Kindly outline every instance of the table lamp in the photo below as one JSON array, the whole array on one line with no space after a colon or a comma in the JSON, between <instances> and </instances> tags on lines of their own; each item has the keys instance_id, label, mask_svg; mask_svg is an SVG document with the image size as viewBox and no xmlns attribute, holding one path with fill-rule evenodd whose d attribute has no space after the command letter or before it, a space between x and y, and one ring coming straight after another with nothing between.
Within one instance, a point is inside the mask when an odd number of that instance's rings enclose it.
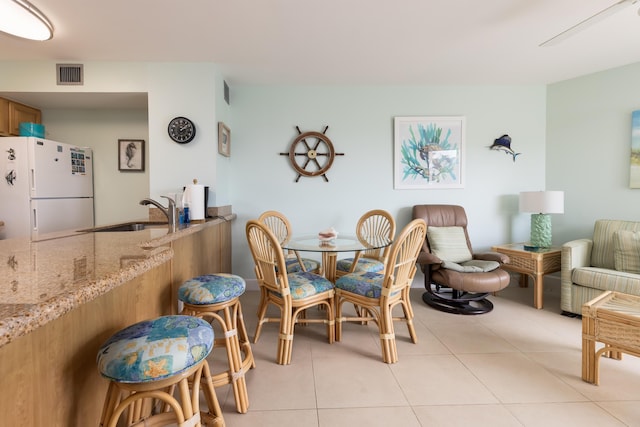
<instances>
[{"instance_id":1,"label":"table lamp","mask_svg":"<svg viewBox=\"0 0 640 427\"><path fill-rule=\"evenodd\" d=\"M564 213L564 191L532 191L530 192L521 192L519 198L519 208L520 212L532 212L531 219L530 245L525 245L525 249L532 250L551 247L552 241L552 230L550 214L557 213Z\"/></svg>"}]
</instances>

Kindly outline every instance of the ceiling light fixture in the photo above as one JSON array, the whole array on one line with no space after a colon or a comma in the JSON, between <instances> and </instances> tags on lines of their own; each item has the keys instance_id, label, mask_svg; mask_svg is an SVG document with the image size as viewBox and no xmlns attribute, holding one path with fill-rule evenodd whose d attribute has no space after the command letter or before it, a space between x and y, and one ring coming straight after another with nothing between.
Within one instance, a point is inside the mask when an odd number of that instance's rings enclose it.
<instances>
[{"instance_id":1,"label":"ceiling light fixture","mask_svg":"<svg viewBox=\"0 0 640 427\"><path fill-rule=\"evenodd\" d=\"M33 40L44 41L53 38L53 26L46 16L32 4L25 0L0 0L0 31L19 37Z\"/></svg>"},{"instance_id":2,"label":"ceiling light fixture","mask_svg":"<svg viewBox=\"0 0 640 427\"><path fill-rule=\"evenodd\" d=\"M590 26L593 25L607 17L629 5L636 4L639 0L619 0L614 4L585 19L564 31L545 41L539 45L539 47L552 46L556 45L562 41L584 30ZM638 12L640 15L640 10Z\"/></svg>"}]
</instances>

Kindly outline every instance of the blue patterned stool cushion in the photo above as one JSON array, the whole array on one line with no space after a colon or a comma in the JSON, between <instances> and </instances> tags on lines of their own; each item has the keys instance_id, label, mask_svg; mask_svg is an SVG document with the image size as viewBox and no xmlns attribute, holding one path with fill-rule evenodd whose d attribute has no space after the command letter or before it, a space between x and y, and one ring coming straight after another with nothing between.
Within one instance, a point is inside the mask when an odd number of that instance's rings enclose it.
<instances>
[{"instance_id":1,"label":"blue patterned stool cushion","mask_svg":"<svg viewBox=\"0 0 640 427\"><path fill-rule=\"evenodd\" d=\"M239 276L222 273L217 274L203 275L188 280L179 287L178 294L179 300L192 305L200 305L213 304L227 301L240 296L245 292L246 285L244 279Z\"/></svg>"},{"instance_id":2,"label":"blue patterned stool cushion","mask_svg":"<svg viewBox=\"0 0 640 427\"><path fill-rule=\"evenodd\" d=\"M340 277L336 282L335 287L349 292L371 298L378 298L381 296L381 292L384 275L370 272L354 272ZM396 290L392 295L397 294Z\"/></svg>"},{"instance_id":3,"label":"blue patterned stool cushion","mask_svg":"<svg viewBox=\"0 0 640 427\"><path fill-rule=\"evenodd\" d=\"M371 272L381 272L384 268L384 263L380 262L380 261L368 258L360 258L358 261L354 272L364 271ZM349 272L351 268L354 258L346 258L344 259L338 260L336 267L337 271Z\"/></svg>"},{"instance_id":4,"label":"blue patterned stool cushion","mask_svg":"<svg viewBox=\"0 0 640 427\"><path fill-rule=\"evenodd\" d=\"M302 269L299 262L297 258L293 257L287 258L285 260L287 268L287 273L291 273L302 272ZM307 272L317 270L320 266L319 262L308 258L301 258L303 264Z\"/></svg>"},{"instance_id":5,"label":"blue patterned stool cushion","mask_svg":"<svg viewBox=\"0 0 640 427\"><path fill-rule=\"evenodd\" d=\"M154 381L170 377L192 367L208 356L213 347L214 333L211 325L202 319L190 316L175 315L139 322L116 333L101 346L97 356L98 369L104 377L114 381L126 383L138 383Z\"/></svg>"},{"instance_id":6,"label":"blue patterned stool cushion","mask_svg":"<svg viewBox=\"0 0 640 427\"><path fill-rule=\"evenodd\" d=\"M292 299L300 299L327 291L333 289L333 284L327 279L320 275L308 272L289 273L288 276L289 286Z\"/></svg>"}]
</instances>

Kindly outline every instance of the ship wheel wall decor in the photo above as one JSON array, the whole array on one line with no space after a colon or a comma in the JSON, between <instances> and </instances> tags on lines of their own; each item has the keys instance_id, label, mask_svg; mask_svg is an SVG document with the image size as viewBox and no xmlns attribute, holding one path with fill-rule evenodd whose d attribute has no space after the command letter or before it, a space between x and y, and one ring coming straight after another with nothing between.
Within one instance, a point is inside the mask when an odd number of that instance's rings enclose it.
<instances>
[{"instance_id":1,"label":"ship wheel wall decor","mask_svg":"<svg viewBox=\"0 0 640 427\"><path fill-rule=\"evenodd\" d=\"M335 157L344 155L344 153L336 153L333 145L330 139L326 135L327 125L322 133L313 131L306 132L302 133L297 125L298 135L291 144L289 151L284 153L278 154L288 156L291 164L298 174L294 182L298 182L301 176L313 177L322 176L327 183L328 179L326 173L332 165ZM316 142L309 142L314 140Z\"/></svg>"}]
</instances>

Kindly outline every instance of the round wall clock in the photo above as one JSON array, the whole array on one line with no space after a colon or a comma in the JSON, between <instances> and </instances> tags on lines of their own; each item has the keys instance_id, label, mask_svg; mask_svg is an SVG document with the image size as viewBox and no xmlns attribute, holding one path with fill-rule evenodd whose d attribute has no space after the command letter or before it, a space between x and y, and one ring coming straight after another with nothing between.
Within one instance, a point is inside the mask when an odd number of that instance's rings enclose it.
<instances>
[{"instance_id":1,"label":"round wall clock","mask_svg":"<svg viewBox=\"0 0 640 427\"><path fill-rule=\"evenodd\" d=\"M171 139L176 142L182 144L188 143L192 141L196 134L196 129L194 123L190 119L183 117L175 117L169 122L168 129L168 133Z\"/></svg>"}]
</instances>

